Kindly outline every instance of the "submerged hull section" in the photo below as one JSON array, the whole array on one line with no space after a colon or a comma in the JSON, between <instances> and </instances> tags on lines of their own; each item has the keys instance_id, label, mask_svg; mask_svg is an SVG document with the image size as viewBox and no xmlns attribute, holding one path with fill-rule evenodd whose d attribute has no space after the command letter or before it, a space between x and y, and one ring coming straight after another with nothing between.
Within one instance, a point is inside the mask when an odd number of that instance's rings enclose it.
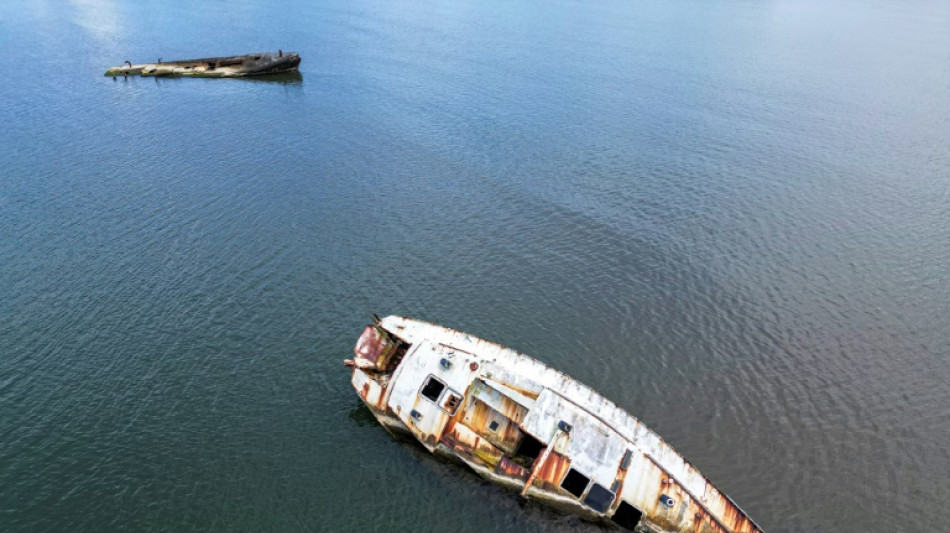
<instances>
[{"instance_id":1,"label":"submerged hull section","mask_svg":"<svg viewBox=\"0 0 950 533\"><path fill-rule=\"evenodd\" d=\"M260 53L234 56L168 61L144 64L132 64L128 61L125 65L113 67L107 70L105 75L115 77L120 75L162 76L213 77L221 78L232 77L243 77L297 71L301 59L298 53L278 51L278 53Z\"/></svg>"},{"instance_id":2,"label":"submerged hull section","mask_svg":"<svg viewBox=\"0 0 950 533\"><path fill-rule=\"evenodd\" d=\"M367 327L356 346L354 359L344 362L353 369L351 383L378 420L391 431L408 432L432 453L459 460L487 479L519 492L523 496L592 520L639 532L759 533L763 530L670 446L630 414L585 385L523 354L445 327L399 316L389 316Z\"/></svg>"}]
</instances>

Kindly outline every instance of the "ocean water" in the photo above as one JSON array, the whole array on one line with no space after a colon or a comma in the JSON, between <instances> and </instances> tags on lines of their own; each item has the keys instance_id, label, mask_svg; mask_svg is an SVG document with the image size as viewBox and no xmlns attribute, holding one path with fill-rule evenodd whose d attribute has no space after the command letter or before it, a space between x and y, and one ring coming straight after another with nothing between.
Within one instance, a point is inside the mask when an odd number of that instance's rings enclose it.
<instances>
[{"instance_id":1,"label":"ocean water","mask_svg":"<svg viewBox=\"0 0 950 533\"><path fill-rule=\"evenodd\" d=\"M880 1L334 2L7 0L0 12L0 481L0 531L460 531L601 531L599 527L539 507L389 436L361 406L342 364L371 313L404 314L462 329L534 356L602 392L660 433L769 532L943 531L950 519L950 3ZM106 78L105 68L119 63L280 50L301 52L300 75L258 80Z\"/></svg>"}]
</instances>

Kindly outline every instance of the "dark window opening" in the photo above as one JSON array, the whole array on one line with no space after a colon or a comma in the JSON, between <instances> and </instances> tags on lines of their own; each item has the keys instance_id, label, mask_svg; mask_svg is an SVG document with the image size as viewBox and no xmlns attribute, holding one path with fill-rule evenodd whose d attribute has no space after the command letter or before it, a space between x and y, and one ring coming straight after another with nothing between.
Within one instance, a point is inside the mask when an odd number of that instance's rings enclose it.
<instances>
[{"instance_id":1,"label":"dark window opening","mask_svg":"<svg viewBox=\"0 0 950 533\"><path fill-rule=\"evenodd\" d=\"M579 499L586 489L589 482L589 478L582 474L571 468L561 483L561 487Z\"/></svg>"},{"instance_id":2,"label":"dark window opening","mask_svg":"<svg viewBox=\"0 0 950 533\"><path fill-rule=\"evenodd\" d=\"M491 431L495 431L498 429L499 425L498 421L494 421L494 419L489 425L489 430Z\"/></svg>"},{"instance_id":3,"label":"dark window opening","mask_svg":"<svg viewBox=\"0 0 950 533\"><path fill-rule=\"evenodd\" d=\"M435 378L430 376L420 392L422 396L434 402L437 402L440 395L445 388L445 384Z\"/></svg>"},{"instance_id":4,"label":"dark window opening","mask_svg":"<svg viewBox=\"0 0 950 533\"><path fill-rule=\"evenodd\" d=\"M632 460L632 451L628 449L625 453L621 462L620 469L626 471L628 468Z\"/></svg>"},{"instance_id":5,"label":"dark window opening","mask_svg":"<svg viewBox=\"0 0 950 533\"><path fill-rule=\"evenodd\" d=\"M642 515L641 511L640 511L625 501L621 501L617 510L612 517L612 521L621 527L628 530L634 530L639 523Z\"/></svg>"},{"instance_id":6,"label":"dark window opening","mask_svg":"<svg viewBox=\"0 0 950 533\"><path fill-rule=\"evenodd\" d=\"M539 441L529 434L524 433L523 437L518 446L515 452L516 457L517 456L523 457L531 461L535 460L544 448L544 445Z\"/></svg>"},{"instance_id":7,"label":"dark window opening","mask_svg":"<svg viewBox=\"0 0 950 533\"><path fill-rule=\"evenodd\" d=\"M410 346L410 345L398 339L393 339L396 343L396 350L388 361L384 368L381 369L382 372L386 372L396 368L406 354Z\"/></svg>"},{"instance_id":8,"label":"dark window opening","mask_svg":"<svg viewBox=\"0 0 950 533\"><path fill-rule=\"evenodd\" d=\"M615 495L611 491L596 483L594 483L584 501L584 503L593 509L601 513L606 511L612 503Z\"/></svg>"},{"instance_id":9,"label":"dark window opening","mask_svg":"<svg viewBox=\"0 0 950 533\"><path fill-rule=\"evenodd\" d=\"M454 415L458 408L460 404L462 397L458 395L448 393L443 403L443 409L451 415Z\"/></svg>"}]
</instances>

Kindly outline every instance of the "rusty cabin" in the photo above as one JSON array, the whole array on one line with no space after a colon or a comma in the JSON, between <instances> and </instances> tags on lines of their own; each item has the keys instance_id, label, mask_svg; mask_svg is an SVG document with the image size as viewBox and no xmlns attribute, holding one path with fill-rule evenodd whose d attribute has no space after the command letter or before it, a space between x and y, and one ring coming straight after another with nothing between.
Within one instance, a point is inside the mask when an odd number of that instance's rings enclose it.
<instances>
[{"instance_id":1,"label":"rusty cabin","mask_svg":"<svg viewBox=\"0 0 950 533\"><path fill-rule=\"evenodd\" d=\"M762 533L762 529L665 441L634 417L587 386L531 358L507 348L449 328L400 316L389 316L366 326L355 347L355 358L344 363L353 370L351 383L380 423L390 431L410 434L432 453L462 462L484 478L519 492L523 496L590 520L644 533Z\"/></svg>"}]
</instances>

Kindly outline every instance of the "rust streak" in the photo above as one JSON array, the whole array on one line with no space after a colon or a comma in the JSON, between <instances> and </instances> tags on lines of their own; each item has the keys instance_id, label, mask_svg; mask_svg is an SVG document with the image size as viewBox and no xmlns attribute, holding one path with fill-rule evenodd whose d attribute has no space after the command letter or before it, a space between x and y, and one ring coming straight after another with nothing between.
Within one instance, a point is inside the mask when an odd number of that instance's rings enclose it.
<instances>
[{"instance_id":1,"label":"rust streak","mask_svg":"<svg viewBox=\"0 0 950 533\"><path fill-rule=\"evenodd\" d=\"M536 400L541 392L523 388L504 381L497 381L506 387L507 387L529 398Z\"/></svg>"},{"instance_id":2,"label":"rust streak","mask_svg":"<svg viewBox=\"0 0 950 533\"><path fill-rule=\"evenodd\" d=\"M714 523L725 532L740 533L754 533L760 531L753 522L727 497L714 490L716 503L712 505L708 502L704 502L685 487L676 483L666 470L650 455L644 455L664 476L666 483L660 485L657 492L657 503L660 495L675 488L679 492L689 495L692 502ZM711 511L710 507L723 508L723 515L719 517Z\"/></svg>"},{"instance_id":3,"label":"rust streak","mask_svg":"<svg viewBox=\"0 0 950 533\"><path fill-rule=\"evenodd\" d=\"M618 468L614 483L616 487L611 487L615 494L614 498L611 504L611 508L618 505L621 498L621 494L627 472L627 469L623 469L618 463Z\"/></svg>"},{"instance_id":4,"label":"rust streak","mask_svg":"<svg viewBox=\"0 0 950 533\"><path fill-rule=\"evenodd\" d=\"M524 468L508 459L507 457L503 456L496 467L496 472L512 477L518 478L523 480L528 477L528 471Z\"/></svg>"},{"instance_id":5,"label":"rust streak","mask_svg":"<svg viewBox=\"0 0 950 533\"><path fill-rule=\"evenodd\" d=\"M558 486L570 467L571 463L569 458L556 452L552 452L539 474L538 478L542 481L542 486L549 486L550 489Z\"/></svg>"}]
</instances>

